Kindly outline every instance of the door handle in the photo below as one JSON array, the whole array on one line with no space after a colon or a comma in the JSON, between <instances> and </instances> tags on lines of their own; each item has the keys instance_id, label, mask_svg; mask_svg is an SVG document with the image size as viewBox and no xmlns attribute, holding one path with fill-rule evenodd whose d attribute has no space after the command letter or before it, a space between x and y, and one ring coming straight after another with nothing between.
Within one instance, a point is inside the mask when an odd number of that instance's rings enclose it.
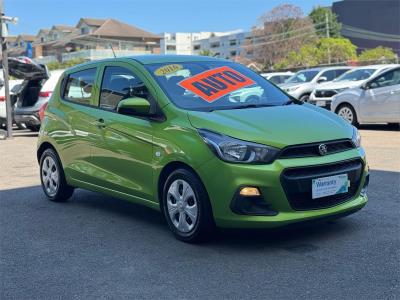
<instances>
[{"instance_id":1,"label":"door handle","mask_svg":"<svg viewBox=\"0 0 400 300\"><path fill-rule=\"evenodd\" d=\"M106 127L106 125L104 119L101 118L97 120L92 123L94 125L100 128L102 128Z\"/></svg>"}]
</instances>

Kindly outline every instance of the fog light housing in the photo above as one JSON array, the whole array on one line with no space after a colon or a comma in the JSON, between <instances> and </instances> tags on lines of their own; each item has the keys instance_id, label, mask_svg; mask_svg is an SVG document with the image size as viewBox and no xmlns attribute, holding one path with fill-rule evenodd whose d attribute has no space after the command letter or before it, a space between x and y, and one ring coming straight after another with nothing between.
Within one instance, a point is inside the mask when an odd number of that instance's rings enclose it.
<instances>
[{"instance_id":1,"label":"fog light housing","mask_svg":"<svg viewBox=\"0 0 400 300\"><path fill-rule=\"evenodd\" d=\"M369 175L368 173L365 179L364 184L361 190L360 195L364 197L368 194L367 193L369 182Z\"/></svg>"},{"instance_id":2,"label":"fog light housing","mask_svg":"<svg viewBox=\"0 0 400 300\"><path fill-rule=\"evenodd\" d=\"M254 187L245 186L238 189L233 198L230 207L233 212L237 214L244 215L274 216L278 213L274 210L273 210L270 204L266 201L258 188Z\"/></svg>"}]
</instances>

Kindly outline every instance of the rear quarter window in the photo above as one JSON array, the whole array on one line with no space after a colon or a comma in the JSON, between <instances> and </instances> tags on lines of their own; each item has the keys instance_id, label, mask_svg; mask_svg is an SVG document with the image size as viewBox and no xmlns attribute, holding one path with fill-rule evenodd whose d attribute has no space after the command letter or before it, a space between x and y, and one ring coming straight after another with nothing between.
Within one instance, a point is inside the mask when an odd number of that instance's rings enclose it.
<instances>
[{"instance_id":1,"label":"rear quarter window","mask_svg":"<svg viewBox=\"0 0 400 300\"><path fill-rule=\"evenodd\" d=\"M93 88L96 72L96 68L92 68L90 69L84 70L69 74L66 79L66 82L64 86L63 97L66 100L77 103L81 104L90 105L91 103Z\"/></svg>"}]
</instances>

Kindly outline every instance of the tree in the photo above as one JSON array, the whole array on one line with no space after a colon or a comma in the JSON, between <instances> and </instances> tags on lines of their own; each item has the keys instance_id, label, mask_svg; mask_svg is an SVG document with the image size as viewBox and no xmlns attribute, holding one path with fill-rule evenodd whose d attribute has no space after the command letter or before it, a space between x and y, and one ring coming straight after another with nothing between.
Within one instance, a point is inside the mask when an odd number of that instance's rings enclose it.
<instances>
[{"instance_id":1,"label":"tree","mask_svg":"<svg viewBox=\"0 0 400 300\"><path fill-rule=\"evenodd\" d=\"M201 49L203 50L199 51L199 55L204 56L214 56L214 53L207 49Z\"/></svg>"},{"instance_id":2,"label":"tree","mask_svg":"<svg viewBox=\"0 0 400 300\"><path fill-rule=\"evenodd\" d=\"M314 26L309 18L304 17L302 10L299 7L287 4L283 4L276 7L259 18L259 24L252 29L252 37L245 46L246 51L252 53L256 62L261 63L265 68L270 68L277 62L285 58L290 51L298 51L302 45L309 43L315 40L316 36L314 32Z\"/></svg>"},{"instance_id":3,"label":"tree","mask_svg":"<svg viewBox=\"0 0 400 300\"><path fill-rule=\"evenodd\" d=\"M337 15L333 13L331 9L326 7L317 6L310 12L309 16L313 23L315 27L316 34L320 37L327 37L326 32L326 18L328 19L329 31L329 37L340 37L341 25L337 20Z\"/></svg>"},{"instance_id":4,"label":"tree","mask_svg":"<svg viewBox=\"0 0 400 300\"><path fill-rule=\"evenodd\" d=\"M290 51L286 57L273 66L277 69L284 69L292 67L307 67L316 66L320 64L328 64L330 54L330 62L345 62L356 58L356 46L351 43L350 40L343 38L323 38L316 42L304 45L297 51Z\"/></svg>"},{"instance_id":5,"label":"tree","mask_svg":"<svg viewBox=\"0 0 400 300\"><path fill-rule=\"evenodd\" d=\"M389 48L380 46L375 48L362 51L358 58L359 61L384 60L388 60L395 59L396 55L391 48Z\"/></svg>"},{"instance_id":6,"label":"tree","mask_svg":"<svg viewBox=\"0 0 400 300\"><path fill-rule=\"evenodd\" d=\"M350 39L342 38L321 38L318 43L317 47L318 47L320 51L319 53L320 55L319 60L321 64L330 62L334 63L343 62L354 59L358 56L356 52L357 46L351 43Z\"/></svg>"}]
</instances>

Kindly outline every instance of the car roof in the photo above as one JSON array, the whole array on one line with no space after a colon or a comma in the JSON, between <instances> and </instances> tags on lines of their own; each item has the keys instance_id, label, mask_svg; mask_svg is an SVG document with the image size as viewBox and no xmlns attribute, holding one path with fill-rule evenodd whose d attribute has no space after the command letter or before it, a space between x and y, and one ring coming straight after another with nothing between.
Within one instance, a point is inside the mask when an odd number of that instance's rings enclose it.
<instances>
[{"instance_id":1,"label":"car roof","mask_svg":"<svg viewBox=\"0 0 400 300\"><path fill-rule=\"evenodd\" d=\"M302 71L319 71L317 72L329 70L344 69L351 69L354 67L350 66L334 66L330 67L319 67L307 69L299 70L299 72Z\"/></svg>"},{"instance_id":2,"label":"car roof","mask_svg":"<svg viewBox=\"0 0 400 300\"><path fill-rule=\"evenodd\" d=\"M229 62L224 59L207 56L185 55L148 55L127 56L97 60L85 62L71 67L65 70L69 72L73 71L82 67L86 67L95 66L100 63L118 61L130 59L144 65L148 64L165 63L175 63L192 62L197 61L195 62L208 61L206 62L215 61L220 61L218 62L224 61Z\"/></svg>"},{"instance_id":3,"label":"car roof","mask_svg":"<svg viewBox=\"0 0 400 300\"><path fill-rule=\"evenodd\" d=\"M393 67L397 67L400 66L400 65L396 64L382 64L378 65L370 65L357 67L354 69L384 69Z\"/></svg>"},{"instance_id":4,"label":"car roof","mask_svg":"<svg viewBox=\"0 0 400 300\"><path fill-rule=\"evenodd\" d=\"M143 55L139 56L135 56L127 57L134 60L142 64L147 65L145 64L166 63L177 63L190 62L197 61L195 62L208 61L225 61L227 60L208 56L189 55Z\"/></svg>"}]
</instances>

